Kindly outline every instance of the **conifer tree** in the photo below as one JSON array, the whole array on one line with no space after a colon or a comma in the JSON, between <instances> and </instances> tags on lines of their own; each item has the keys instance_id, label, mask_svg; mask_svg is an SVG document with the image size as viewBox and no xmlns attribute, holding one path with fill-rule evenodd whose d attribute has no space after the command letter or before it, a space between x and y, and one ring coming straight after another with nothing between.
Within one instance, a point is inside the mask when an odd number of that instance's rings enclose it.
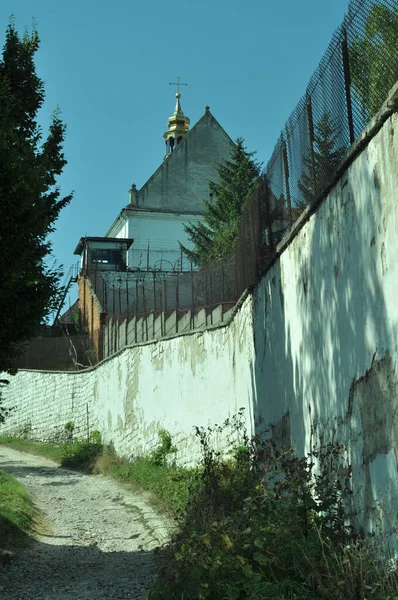
<instances>
[{"instance_id":1,"label":"conifer tree","mask_svg":"<svg viewBox=\"0 0 398 600\"><path fill-rule=\"evenodd\" d=\"M202 266L232 253L236 245L239 229L240 218L245 204L258 180L260 172L260 164L253 159L255 152L247 152L242 138L237 138L229 160L217 166L218 182L209 181L209 191L212 201L205 201L204 220L195 225L191 223L183 227L194 246L192 251L180 243L180 247L184 254L195 264Z\"/></svg>"},{"instance_id":2,"label":"conifer tree","mask_svg":"<svg viewBox=\"0 0 398 600\"><path fill-rule=\"evenodd\" d=\"M70 202L71 196L61 197L55 181L66 163L62 149L65 131L65 127L56 111L53 117L47 137L43 140L41 129L37 121L37 114L43 104L45 96L43 83L36 73L34 56L39 46L39 38L36 29L20 38L12 21L7 30L3 54L0 60L0 209L1 213L0 234L0 371L15 372L14 360L23 349L23 344L37 334L44 319L53 308L62 274L61 269L47 266L46 261L51 253L51 246L47 235L54 230L54 224L62 208Z\"/></svg>"},{"instance_id":3,"label":"conifer tree","mask_svg":"<svg viewBox=\"0 0 398 600\"><path fill-rule=\"evenodd\" d=\"M305 166L298 184L304 200L298 204L303 207L314 200L331 178L337 166L342 159L346 151L345 147L337 146L338 134L332 119L326 110L315 128L314 135L314 143L313 162L310 156L304 157L303 161Z\"/></svg>"}]
</instances>

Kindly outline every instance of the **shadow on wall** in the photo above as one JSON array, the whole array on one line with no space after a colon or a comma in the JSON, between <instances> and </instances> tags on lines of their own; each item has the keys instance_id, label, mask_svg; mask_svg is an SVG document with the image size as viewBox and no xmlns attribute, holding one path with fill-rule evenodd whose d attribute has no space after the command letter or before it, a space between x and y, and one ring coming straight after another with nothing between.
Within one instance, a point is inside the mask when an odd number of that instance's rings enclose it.
<instances>
[{"instance_id":1,"label":"shadow on wall","mask_svg":"<svg viewBox=\"0 0 398 600\"><path fill-rule=\"evenodd\" d=\"M396 365L397 316L396 299L398 289L394 282L395 256L398 222L393 189L397 148L392 148L394 116L356 160L260 284L254 298L255 362L252 376L256 415L263 415L266 423L273 423L279 438L290 434L290 441L299 453L305 453L313 443L349 442L349 459L353 467L353 511L356 523L371 532L380 527L389 535L397 525L398 495L396 458L398 413Z\"/></svg>"},{"instance_id":2,"label":"shadow on wall","mask_svg":"<svg viewBox=\"0 0 398 600\"><path fill-rule=\"evenodd\" d=\"M264 422L260 427L272 430L288 420L294 398L294 374L290 340L290 333L287 328L285 322L284 297L281 268L281 261L277 260L260 283L253 296L253 321L255 360L251 368L251 380L255 419L263 418ZM276 442L291 445L290 434L277 436ZM296 424L304 421L302 414Z\"/></svg>"}]
</instances>

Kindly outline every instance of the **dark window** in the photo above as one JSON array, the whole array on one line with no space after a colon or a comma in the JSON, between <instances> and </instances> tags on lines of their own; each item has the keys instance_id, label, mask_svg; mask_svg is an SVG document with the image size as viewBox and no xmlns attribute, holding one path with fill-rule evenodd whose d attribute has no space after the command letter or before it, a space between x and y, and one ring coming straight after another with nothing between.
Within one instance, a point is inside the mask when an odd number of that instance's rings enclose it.
<instances>
[{"instance_id":1,"label":"dark window","mask_svg":"<svg viewBox=\"0 0 398 600\"><path fill-rule=\"evenodd\" d=\"M120 268L125 268L125 252L121 249L103 249L93 248L90 253L91 255L91 263L94 264L103 265L116 266Z\"/></svg>"}]
</instances>

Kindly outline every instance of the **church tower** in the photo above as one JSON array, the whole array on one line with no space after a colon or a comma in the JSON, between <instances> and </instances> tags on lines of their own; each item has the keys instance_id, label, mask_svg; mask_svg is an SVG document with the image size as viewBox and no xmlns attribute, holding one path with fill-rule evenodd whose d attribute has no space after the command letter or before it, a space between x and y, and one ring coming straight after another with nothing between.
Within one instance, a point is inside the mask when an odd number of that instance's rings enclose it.
<instances>
[{"instance_id":1,"label":"church tower","mask_svg":"<svg viewBox=\"0 0 398 600\"><path fill-rule=\"evenodd\" d=\"M191 265L186 257L181 257L179 242L188 247L191 243L185 230L185 224L190 223L196 225L203 220L205 205L204 200L209 197L208 180L217 181L218 176L217 165L229 159L234 143L211 113L209 107L205 107L204 115L190 128L190 119L185 116L181 107L181 96L179 86L186 86L178 80L170 85L178 85L174 113L168 118L168 127L164 135L166 146L166 153L158 168L150 176L139 190L136 185L132 185L130 191L130 202L123 207L106 234L106 238L127 240L135 240L127 251L126 263L129 268L135 270L161 270L173 269L176 264L181 271L191 271Z\"/></svg>"},{"instance_id":2,"label":"church tower","mask_svg":"<svg viewBox=\"0 0 398 600\"><path fill-rule=\"evenodd\" d=\"M182 140L189 132L190 119L183 114L180 103L181 94L177 91L176 98L177 99L174 113L169 117L168 124L168 128L164 135L166 146L166 152L165 159L169 156Z\"/></svg>"}]
</instances>

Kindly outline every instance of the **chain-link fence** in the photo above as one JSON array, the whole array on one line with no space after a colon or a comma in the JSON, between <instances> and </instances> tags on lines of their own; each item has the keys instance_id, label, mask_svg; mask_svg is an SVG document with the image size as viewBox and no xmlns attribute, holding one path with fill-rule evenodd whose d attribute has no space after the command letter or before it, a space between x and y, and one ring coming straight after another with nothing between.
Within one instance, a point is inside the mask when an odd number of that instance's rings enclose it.
<instances>
[{"instance_id":1,"label":"chain-link fence","mask_svg":"<svg viewBox=\"0 0 398 600\"><path fill-rule=\"evenodd\" d=\"M340 27L336 30L326 51L309 82L305 93L291 114L275 146L271 157L260 178L258 188L247 203L242 214L240 234L236 254L238 288L255 283L264 272L266 266L275 254L276 246L307 205L321 198L332 181L336 171L348 149L381 107L391 89L398 79L398 0L351 0L347 14Z\"/></svg>"},{"instance_id":2,"label":"chain-link fence","mask_svg":"<svg viewBox=\"0 0 398 600\"><path fill-rule=\"evenodd\" d=\"M380 108L398 78L398 0L351 0L348 12L342 24L336 31L318 67L311 78L306 91L289 118L274 149L273 154L264 171L268 184L271 205L280 207L274 228L287 232L301 210L312 201L316 200L331 180L336 169L350 146Z\"/></svg>"}]
</instances>

